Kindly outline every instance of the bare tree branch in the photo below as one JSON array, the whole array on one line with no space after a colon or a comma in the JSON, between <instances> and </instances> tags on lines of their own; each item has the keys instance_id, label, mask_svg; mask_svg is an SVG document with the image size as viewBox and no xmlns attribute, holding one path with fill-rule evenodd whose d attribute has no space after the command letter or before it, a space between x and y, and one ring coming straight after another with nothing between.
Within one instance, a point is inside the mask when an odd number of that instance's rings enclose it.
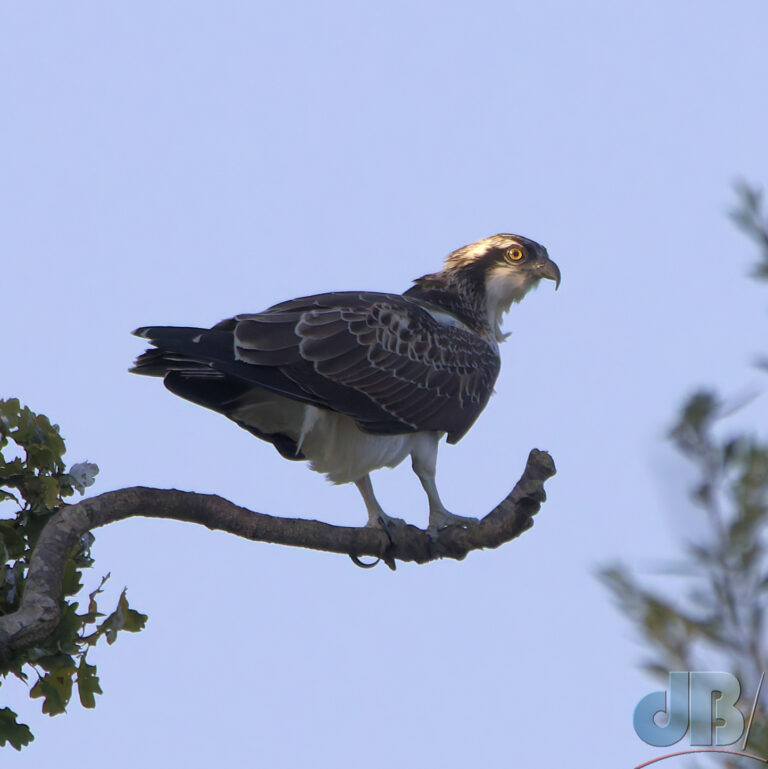
<instances>
[{"instance_id":1,"label":"bare tree branch","mask_svg":"<svg viewBox=\"0 0 768 769\"><path fill-rule=\"evenodd\" d=\"M254 540L359 556L378 556L394 569L396 560L424 563L441 558L463 559L471 550L497 547L521 534L533 525L532 517L547 498L542 484L557 472L549 453L534 449L530 453L524 473L509 495L477 524L467 527L451 526L434 535L410 525L399 527L389 534L379 529L343 527L312 520L276 517L250 511L218 496L172 490L134 487L108 492L59 509L43 530L33 553L23 598L18 611L0 618L0 659L10 650L29 646L49 635L59 623L63 572L68 557L83 535L92 529L133 516L164 518L192 522Z\"/></svg>"}]
</instances>

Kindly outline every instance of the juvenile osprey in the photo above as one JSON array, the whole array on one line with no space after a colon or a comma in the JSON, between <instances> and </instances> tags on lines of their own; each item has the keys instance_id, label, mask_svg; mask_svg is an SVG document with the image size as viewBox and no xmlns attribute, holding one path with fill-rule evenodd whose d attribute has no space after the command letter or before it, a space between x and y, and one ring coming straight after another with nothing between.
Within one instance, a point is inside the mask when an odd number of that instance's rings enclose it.
<instances>
[{"instance_id":1,"label":"juvenile osprey","mask_svg":"<svg viewBox=\"0 0 768 769\"><path fill-rule=\"evenodd\" d=\"M259 313L238 315L209 328L151 326L133 332L155 345L137 358L132 373L162 377L170 392L222 414L261 439L268 441L287 459L310 461L310 466L335 483L355 482L368 510L368 525L387 527L395 521L385 514L373 493L369 472L382 467L394 467L408 457L429 499L429 529L476 520L449 514L439 497L435 480L438 441L446 434L450 444L461 440L487 403L500 369L499 343L506 338L500 327L502 315L543 278L560 282L560 272L542 245L518 235L498 234L456 250L447 257L443 270L420 278L403 295L362 291L329 293L289 300Z\"/></svg>"}]
</instances>

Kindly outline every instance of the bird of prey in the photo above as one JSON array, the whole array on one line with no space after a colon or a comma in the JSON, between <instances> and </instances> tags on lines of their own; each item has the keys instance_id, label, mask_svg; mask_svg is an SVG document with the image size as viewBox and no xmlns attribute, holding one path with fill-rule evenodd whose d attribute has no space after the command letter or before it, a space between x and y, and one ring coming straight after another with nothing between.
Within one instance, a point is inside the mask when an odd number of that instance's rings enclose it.
<instances>
[{"instance_id":1,"label":"bird of prey","mask_svg":"<svg viewBox=\"0 0 768 769\"><path fill-rule=\"evenodd\" d=\"M503 314L544 278L560 283L560 271L543 246L527 238L511 234L497 234L451 252L440 271L418 278L404 294L357 291L332 292L284 301L258 313L237 315L210 328L150 326L133 331L154 345L137 358L132 373L161 377L170 392L220 413L259 438L271 443L284 458L304 460L334 483L356 483L368 511L368 525L389 528L403 521L387 516L374 495L369 473L376 469L398 465L408 456L429 500L429 530L476 520L450 514L440 499L435 480L438 444L443 435L453 445L465 435L489 400L500 369L499 343L506 338L500 327Z\"/></svg>"}]
</instances>

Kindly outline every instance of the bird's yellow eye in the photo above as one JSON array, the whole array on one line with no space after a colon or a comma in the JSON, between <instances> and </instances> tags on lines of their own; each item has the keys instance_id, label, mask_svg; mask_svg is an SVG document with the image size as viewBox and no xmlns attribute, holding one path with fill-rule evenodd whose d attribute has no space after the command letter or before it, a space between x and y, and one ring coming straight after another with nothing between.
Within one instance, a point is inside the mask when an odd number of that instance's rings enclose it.
<instances>
[{"instance_id":1,"label":"bird's yellow eye","mask_svg":"<svg viewBox=\"0 0 768 769\"><path fill-rule=\"evenodd\" d=\"M511 247L507 252L507 260L514 262L518 262L522 260L524 256L524 252L518 247Z\"/></svg>"}]
</instances>

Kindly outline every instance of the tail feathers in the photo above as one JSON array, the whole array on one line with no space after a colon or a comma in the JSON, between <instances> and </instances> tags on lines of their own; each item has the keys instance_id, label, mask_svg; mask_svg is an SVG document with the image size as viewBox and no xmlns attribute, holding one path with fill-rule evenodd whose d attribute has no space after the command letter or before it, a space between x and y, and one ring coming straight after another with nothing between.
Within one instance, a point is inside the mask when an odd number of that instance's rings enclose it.
<instances>
[{"instance_id":1,"label":"tail feathers","mask_svg":"<svg viewBox=\"0 0 768 769\"><path fill-rule=\"evenodd\" d=\"M133 365L128 372L143 375L161 377L165 375L169 370L163 356L163 351L155 349L146 351L137 357Z\"/></svg>"},{"instance_id":2,"label":"tail feathers","mask_svg":"<svg viewBox=\"0 0 768 769\"><path fill-rule=\"evenodd\" d=\"M161 377L172 371L182 371L201 376L220 376L212 367L212 362L220 358L231 358L232 336L225 332L213 332L208 329L191 327L149 326L136 329L132 334L146 339L154 346L137 357L130 372L142 375Z\"/></svg>"},{"instance_id":3,"label":"tail feathers","mask_svg":"<svg viewBox=\"0 0 768 769\"><path fill-rule=\"evenodd\" d=\"M156 326L137 328L134 334L148 340L155 348L147 350L138 357L130 371L137 374L156 377L166 377L166 386L170 387L168 375L175 381L179 378L187 380L192 387L196 383L205 389L211 381L236 379L249 387L259 387L303 403L321 406L325 404L312 391L303 388L288 376L277 366L260 365L240 360L236 355L232 321L225 321L210 329Z\"/></svg>"},{"instance_id":4,"label":"tail feathers","mask_svg":"<svg viewBox=\"0 0 768 769\"><path fill-rule=\"evenodd\" d=\"M210 364L188 357L182 356L169 350L161 349L149 349L137 357L129 372L147 376L162 377L172 371L182 371L192 375L206 375L206 373L221 376L211 368Z\"/></svg>"},{"instance_id":5,"label":"tail feathers","mask_svg":"<svg viewBox=\"0 0 768 769\"><path fill-rule=\"evenodd\" d=\"M193 327L151 326L136 328L131 334L146 339L152 344L157 347L166 346L177 346L181 343L185 343L192 342L195 337L210 331L207 329Z\"/></svg>"}]
</instances>

